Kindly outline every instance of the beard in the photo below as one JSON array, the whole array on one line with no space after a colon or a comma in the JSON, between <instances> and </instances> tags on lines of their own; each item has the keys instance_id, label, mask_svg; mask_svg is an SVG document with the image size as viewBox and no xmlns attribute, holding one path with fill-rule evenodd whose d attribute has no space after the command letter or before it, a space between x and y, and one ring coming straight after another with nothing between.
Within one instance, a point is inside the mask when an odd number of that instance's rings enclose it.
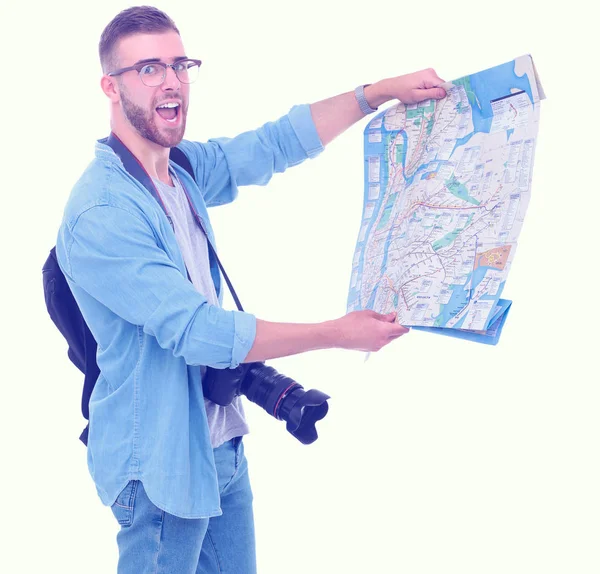
<instances>
[{"instance_id":1,"label":"beard","mask_svg":"<svg viewBox=\"0 0 600 574\"><path fill-rule=\"evenodd\" d=\"M142 137L162 147L169 148L177 146L183 138L186 124L187 108L187 103L178 93L177 96L181 98L182 103L178 112L181 116L181 120L180 125L172 128L165 126L161 129L156 122L156 106L148 110L136 105L128 96L124 86L121 86L121 99L123 112L126 118Z\"/></svg>"}]
</instances>

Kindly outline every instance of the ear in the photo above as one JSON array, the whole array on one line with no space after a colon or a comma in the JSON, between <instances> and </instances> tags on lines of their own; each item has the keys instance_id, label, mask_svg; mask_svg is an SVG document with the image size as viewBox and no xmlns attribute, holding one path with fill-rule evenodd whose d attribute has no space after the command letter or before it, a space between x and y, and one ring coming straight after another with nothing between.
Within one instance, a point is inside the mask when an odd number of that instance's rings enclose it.
<instances>
[{"instance_id":1,"label":"ear","mask_svg":"<svg viewBox=\"0 0 600 574\"><path fill-rule=\"evenodd\" d=\"M102 90L112 103L117 103L120 99L120 95L118 87L116 78L111 76L103 75L100 82Z\"/></svg>"}]
</instances>

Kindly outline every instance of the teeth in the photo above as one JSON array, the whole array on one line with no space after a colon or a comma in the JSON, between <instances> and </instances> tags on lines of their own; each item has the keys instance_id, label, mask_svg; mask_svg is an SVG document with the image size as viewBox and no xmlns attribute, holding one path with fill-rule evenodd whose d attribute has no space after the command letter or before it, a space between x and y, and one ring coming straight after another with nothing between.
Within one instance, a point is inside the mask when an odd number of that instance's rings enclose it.
<instances>
[{"instance_id":1,"label":"teeth","mask_svg":"<svg viewBox=\"0 0 600 574\"><path fill-rule=\"evenodd\" d=\"M161 108L174 108L179 106L179 104L174 102L170 102L168 103L163 104L157 107Z\"/></svg>"}]
</instances>

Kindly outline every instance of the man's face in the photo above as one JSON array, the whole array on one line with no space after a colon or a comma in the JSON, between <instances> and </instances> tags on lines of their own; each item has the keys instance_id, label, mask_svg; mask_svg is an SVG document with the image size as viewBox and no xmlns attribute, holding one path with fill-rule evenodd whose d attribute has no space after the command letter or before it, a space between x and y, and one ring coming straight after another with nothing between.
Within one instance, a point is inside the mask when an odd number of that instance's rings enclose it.
<instances>
[{"instance_id":1,"label":"man's face","mask_svg":"<svg viewBox=\"0 0 600 574\"><path fill-rule=\"evenodd\" d=\"M117 77L120 94L120 104L123 115L130 125L144 138L166 148L174 147L182 140L185 130L187 112L189 101L189 84L180 83L172 68L167 68L164 82L158 87L149 87L144 84L136 70L126 72ZM174 31L157 34L138 34L122 39L116 47L118 69L134 65L143 60L155 59L161 62L170 63L185 56L181 37ZM175 109L157 109L166 103L174 103L179 104Z\"/></svg>"}]
</instances>

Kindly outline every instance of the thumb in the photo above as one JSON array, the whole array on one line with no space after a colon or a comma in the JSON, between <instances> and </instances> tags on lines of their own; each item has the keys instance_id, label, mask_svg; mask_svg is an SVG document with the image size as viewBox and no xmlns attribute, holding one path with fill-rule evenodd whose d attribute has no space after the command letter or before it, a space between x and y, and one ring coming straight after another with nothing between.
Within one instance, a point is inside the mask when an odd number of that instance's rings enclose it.
<instances>
[{"instance_id":1,"label":"thumb","mask_svg":"<svg viewBox=\"0 0 600 574\"><path fill-rule=\"evenodd\" d=\"M439 87L433 87L435 88L423 89L419 90L420 94L418 94L424 98L431 99L441 99L446 96L446 92L443 88Z\"/></svg>"},{"instance_id":2,"label":"thumb","mask_svg":"<svg viewBox=\"0 0 600 574\"><path fill-rule=\"evenodd\" d=\"M381 320L392 323L395 321L397 315L396 312L391 312L384 315L381 315Z\"/></svg>"}]
</instances>

